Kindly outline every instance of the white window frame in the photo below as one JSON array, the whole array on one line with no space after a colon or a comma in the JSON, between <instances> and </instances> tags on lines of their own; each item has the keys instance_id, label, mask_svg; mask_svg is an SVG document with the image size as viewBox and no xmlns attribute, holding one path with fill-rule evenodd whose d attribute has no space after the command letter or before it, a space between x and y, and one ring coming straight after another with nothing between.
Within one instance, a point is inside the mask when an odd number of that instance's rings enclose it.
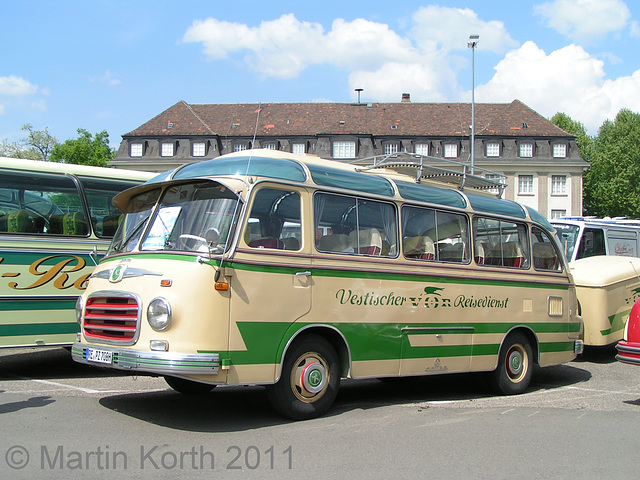
<instances>
[{"instance_id":1,"label":"white window frame","mask_svg":"<svg viewBox=\"0 0 640 480\"><path fill-rule=\"evenodd\" d=\"M502 182L503 176L499 174L484 174L486 179L495 181ZM498 188L492 188L487 190L487 192L497 195L500 193Z\"/></svg>"},{"instance_id":2,"label":"white window frame","mask_svg":"<svg viewBox=\"0 0 640 480\"><path fill-rule=\"evenodd\" d=\"M500 155L500 143L498 142L490 142L486 143L486 156L489 157L499 157Z\"/></svg>"},{"instance_id":3,"label":"white window frame","mask_svg":"<svg viewBox=\"0 0 640 480\"><path fill-rule=\"evenodd\" d=\"M130 144L130 156L135 158L142 157L144 152L144 147L142 143L134 143Z\"/></svg>"},{"instance_id":4,"label":"white window frame","mask_svg":"<svg viewBox=\"0 0 640 480\"><path fill-rule=\"evenodd\" d=\"M416 143L414 146L414 153L420 155L428 156L429 154L429 144L427 143Z\"/></svg>"},{"instance_id":5,"label":"white window frame","mask_svg":"<svg viewBox=\"0 0 640 480\"><path fill-rule=\"evenodd\" d=\"M175 146L173 142L163 142L162 144L161 142L160 152L160 156L163 157L172 157L174 156L174 152Z\"/></svg>"},{"instance_id":6,"label":"white window frame","mask_svg":"<svg viewBox=\"0 0 640 480\"><path fill-rule=\"evenodd\" d=\"M206 143L204 142L196 142L192 143L192 156L195 157L204 157L206 154Z\"/></svg>"},{"instance_id":7,"label":"white window frame","mask_svg":"<svg viewBox=\"0 0 640 480\"><path fill-rule=\"evenodd\" d=\"M534 179L533 175L518 175L518 195L531 195L535 193L533 188L534 184Z\"/></svg>"},{"instance_id":8,"label":"white window frame","mask_svg":"<svg viewBox=\"0 0 640 480\"><path fill-rule=\"evenodd\" d=\"M566 216L566 210L564 209L552 209L551 212L551 219L555 219L560 218Z\"/></svg>"},{"instance_id":9,"label":"white window frame","mask_svg":"<svg viewBox=\"0 0 640 480\"><path fill-rule=\"evenodd\" d=\"M552 154L553 158L566 158L567 156L567 145L563 143L556 143L558 144L553 144L552 150Z\"/></svg>"},{"instance_id":10,"label":"white window frame","mask_svg":"<svg viewBox=\"0 0 640 480\"><path fill-rule=\"evenodd\" d=\"M533 156L533 143L529 142L524 142L519 144L519 157L524 158L532 158Z\"/></svg>"},{"instance_id":11,"label":"white window frame","mask_svg":"<svg viewBox=\"0 0 640 480\"><path fill-rule=\"evenodd\" d=\"M342 159L354 159L356 156L356 141L334 141L332 148L332 154L333 158Z\"/></svg>"},{"instance_id":12,"label":"white window frame","mask_svg":"<svg viewBox=\"0 0 640 480\"><path fill-rule=\"evenodd\" d=\"M248 149L248 144L244 143L237 143L233 145L234 151L235 152L244 151Z\"/></svg>"},{"instance_id":13,"label":"white window frame","mask_svg":"<svg viewBox=\"0 0 640 480\"><path fill-rule=\"evenodd\" d=\"M458 145L454 143L447 143L443 145L443 148L444 158L457 158L458 156Z\"/></svg>"},{"instance_id":14,"label":"white window frame","mask_svg":"<svg viewBox=\"0 0 640 480\"><path fill-rule=\"evenodd\" d=\"M386 155L390 155L398 153L399 149L399 144L395 142L384 143L384 154Z\"/></svg>"},{"instance_id":15,"label":"white window frame","mask_svg":"<svg viewBox=\"0 0 640 480\"><path fill-rule=\"evenodd\" d=\"M272 142L268 143L266 143L262 145L262 148L270 150L276 150L276 144Z\"/></svg>"},{"instance_id":16,"label":"white window frame","mask_svg":"<svg viewBox=\"0 0 640 480\"><path fill-rule=\"evenodd\" d=\"M306 152L306 145L307 144L298 142L296 143L292 143L291 145L291 149L292 153L297 154L305 154Z\"/></svg>"},{"instance_id":17,"label":"white window frame","mask_svg":"<svg viewBox=\"0 0 640 480\"><path fill-rule=\"evenodd\" d=\"M551 195L567 195L567 175L551 175Z\"/></svg>"}]
</instances>

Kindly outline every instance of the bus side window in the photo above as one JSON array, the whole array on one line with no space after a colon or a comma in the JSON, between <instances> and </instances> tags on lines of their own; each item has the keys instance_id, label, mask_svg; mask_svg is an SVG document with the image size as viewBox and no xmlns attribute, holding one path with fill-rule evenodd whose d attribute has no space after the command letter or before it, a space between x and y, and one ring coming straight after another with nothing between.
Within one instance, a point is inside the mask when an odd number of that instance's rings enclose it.
<instances>
[{"instance_id":1,"label":"bus side window","mask_svg":"<svg viewBox=\"0 0 640 480\"><path fill-rule=\"evenodd\" d=\"M315 230L318 234L316 240L316 249L320 252L393 257L397 255L396 211L393 205L381 202L346 196L321 193L317 193L314 197L314 222Z\"/></svg>"},{"instance_id":2,"label":"bus side window","mask_svg":"<svg viewBox=\"0 0 640 480\"><path fill-rule=\"evenodd\" d=\"M585 228L580 244L578 248L577 259L600 255L606 255L604 235L604 230L597 228Z\"/></svg>"},{"instance_id":3,"label":"bus side window","mask_svg":"<svg viewBox=\"0 0 640 480\"><path fill-rule=\"evenodd\" d=\"M476 263L482 265L521 268L529 268L530 262L529 257L528 238L525 225L519 223L482 217L475 217L473 221L473 232Z\"/></svg>"},{"instance_id":4,"label":"bus side window","mask_svg":"<svg viewBox=\"0 0 640 480\"><path fill-rule=\"evenodd\" d=\"M532 249L533 265L536 270L544 270L561 271L562 267L560 259L551 239L538 227L532 226Z\"/></svg>"},{"instance_id":5,"label":"bus side window","mask_svg":"<svg viewBox=\"0 0 640 480\"><path fill-rule=\"evenodd\" d=\"M301 249L302 239L300 196L297 192L270 188L263 188L256 193L244 236L245 243L250 247L260 249L297 250Z\"/></svg>"}]
</instances>

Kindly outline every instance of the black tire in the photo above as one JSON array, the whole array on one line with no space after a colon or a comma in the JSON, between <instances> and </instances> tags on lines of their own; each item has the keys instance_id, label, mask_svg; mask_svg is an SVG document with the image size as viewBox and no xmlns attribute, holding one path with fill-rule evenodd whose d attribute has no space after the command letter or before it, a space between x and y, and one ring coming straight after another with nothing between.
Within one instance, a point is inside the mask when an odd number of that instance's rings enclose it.
<instances>
[{"instance_id":1,"label":"black tire","mask_svg":"<svg viewBox=\"0 0 640 480\"><path fill-rule=\"evenodd\" d=\"M500 351L497 369L487 374L487 379L492 390L496 393L502 395L513 395L525 392L529 385L533 374L533 352L531 344L527 336L522 333L517 332L509 335L504 342Z\"/></svg>"},{"instance_id":2,"label":"black tire","mask_svg":"<svg viewBox=\"0 0 640 480\"><path fill-rule=\"evenodd\" d=\"M267 387L267 395L274 409L283 415L295 420L304 420L317 417L328 411L337 396L341 375L341 370L338 355L332 345L322 337L315 335L308 335L294 343L286 354L280 378L278 382Z\"/></svg>"},{"instance_id":3,"label":"black tire","mask_svg":"<svg viewBox=\"0 0 640 480\"><path fill-rule=\"evenodd\" d=\"M214 389L216 385L203 383L176 377L170 376L165 376L165 381L170 387L178 392L185 394L201 394L208 393Z\"/></svg>"}]
</instances>

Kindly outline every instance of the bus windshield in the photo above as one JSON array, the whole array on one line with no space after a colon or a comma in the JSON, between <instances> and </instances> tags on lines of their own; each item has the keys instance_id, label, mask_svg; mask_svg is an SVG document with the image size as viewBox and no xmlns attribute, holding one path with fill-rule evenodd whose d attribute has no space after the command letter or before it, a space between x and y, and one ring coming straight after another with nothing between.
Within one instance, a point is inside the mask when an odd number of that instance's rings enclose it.
<instances>
[{"instance_id":1,"label":"bus windshield","mask_svg":"<svg viewBox=\"0 0 640 480\"><path fill-rule=\"evenodd\" d=\"M571 259L579 237L580 227L576 225L558 223L554 222L553 225L555 228L563 250L567 259Z\"/></svg>"},{"instance_id":2,"label":"bus windshield","mask_svg":"<svg viewBox=\"0 0 640 480\"><path fill-rule=\"evenodd\" d=\"M142 251L178 251L212 253L222 253L226 250L240 210L239 199L231 190L217 183L200 181L195 183L172 185L168 187L160 194L160 189L151 190L132 197L127 208L128 213L122 222L111 246L109 254L130 252L137 248ZM158 205L152 217L152 211L157 201Z\"/></svg>"}]
</instances>

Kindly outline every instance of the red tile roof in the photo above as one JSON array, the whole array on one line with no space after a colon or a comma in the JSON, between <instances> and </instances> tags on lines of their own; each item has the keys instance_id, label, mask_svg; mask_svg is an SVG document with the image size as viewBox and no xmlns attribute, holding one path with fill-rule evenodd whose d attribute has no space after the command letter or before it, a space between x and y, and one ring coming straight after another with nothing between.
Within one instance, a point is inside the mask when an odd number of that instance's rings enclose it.
<instances>
[{"instance_id":1,"label":"red tile roof","mask_svg":"<svg viewBox=\"0 0 640 480\"><path fill-rule=\"evenodd\" d=\"M234 137L268 136L283 137L345 134L350 135L400 136L470 136L471 104L465 103L296 103L232 104L190 104L180 101L139 127L123 136L173 136L214 135ZM493 135L505 137L573 137L517 99L510 103L500 104L475 104L476 135Z\"/></svg>"}]
</instances>

